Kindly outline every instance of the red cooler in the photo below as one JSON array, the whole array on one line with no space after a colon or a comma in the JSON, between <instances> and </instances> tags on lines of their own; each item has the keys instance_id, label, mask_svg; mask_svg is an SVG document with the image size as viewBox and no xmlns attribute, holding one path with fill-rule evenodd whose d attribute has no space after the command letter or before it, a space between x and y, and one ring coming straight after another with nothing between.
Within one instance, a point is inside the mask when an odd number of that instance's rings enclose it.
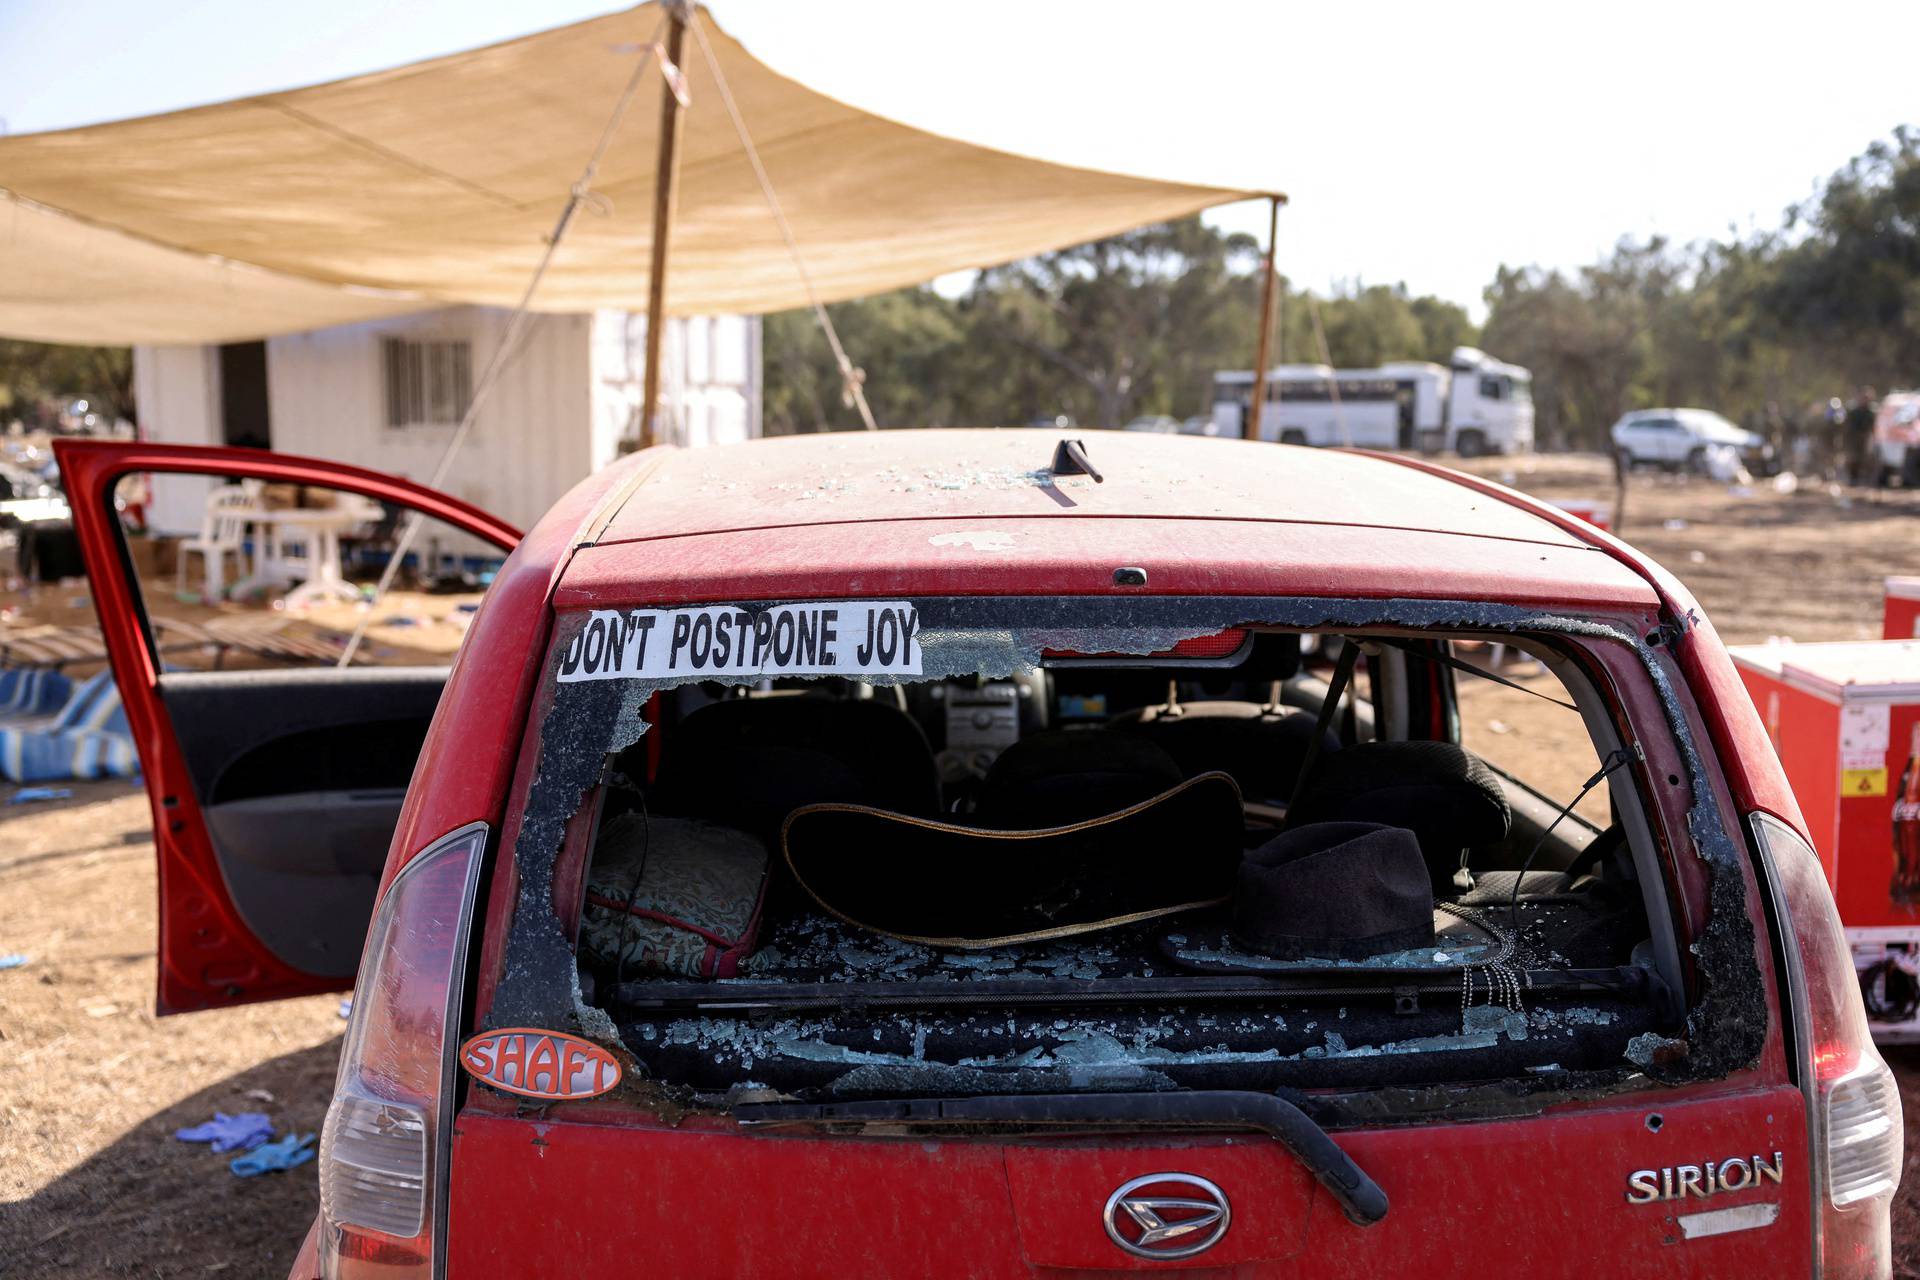
<instances>
[{"instance_id":1,"label":"red cooler","mask_svg":"<svg viewBox=\"0 0 1920 1280\"><path fill-rule=\"evenodd\" d=\"M1885 593L1883 615L1883 638L1890 640L1920 638L1920 576L1891 576L1885 579Z\"/></svg>"},{"instance_id":2,"label":"red cooler","mask_svg":"<svg viewBox=\"0 0 1920 1280\"><path fill-rule=\"evenodd\" d=\"M1920 1041L1920 640L1743 646L1730 650L1776 748L1811 831L1853 949L1876 1039L1886 1042Z\"/></svg>"},{"instance_id":3,"label":"red cooler","mask_svg":"<svg viewBox=\"0 0 1920 1280\"><path fill-rule=\"evenodd\" d=\"M1604 531L1612 531L1612 505L1603 502L1581 499L1551 500L1549 504L1578 517ZM1920 584L1920 579L1915 579L1916 584Z\"/></svg>"}]
</instances>

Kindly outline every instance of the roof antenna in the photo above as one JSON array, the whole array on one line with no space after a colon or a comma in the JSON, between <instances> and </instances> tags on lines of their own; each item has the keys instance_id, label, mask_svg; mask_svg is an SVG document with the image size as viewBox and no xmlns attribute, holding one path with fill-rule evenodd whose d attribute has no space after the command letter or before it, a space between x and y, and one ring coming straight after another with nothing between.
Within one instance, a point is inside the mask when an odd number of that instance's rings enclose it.
<instances>
[{"instance_id":1,"label":"roof antenna","mask_svg":"<svg viewBox=\"0 0 1920 1280\"><path fill-rule=\"evenodd\" d=\"M1055 476L1079 474L1089 475L1096 483L1104 483L1104 478L1091 462L1085 450L1083 440L1068 439L1058 442L1049 470Z\"/></svg>"}]
</instances>

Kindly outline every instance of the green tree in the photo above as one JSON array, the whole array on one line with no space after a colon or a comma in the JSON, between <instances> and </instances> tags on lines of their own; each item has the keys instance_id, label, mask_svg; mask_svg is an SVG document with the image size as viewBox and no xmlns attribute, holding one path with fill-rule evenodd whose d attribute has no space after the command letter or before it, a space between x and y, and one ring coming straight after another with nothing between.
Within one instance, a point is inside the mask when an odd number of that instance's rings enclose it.
<instances>
[{"instance_id":1,"label":"green tree","mask_svg":"<svg viewBox=\"0 0 1920 1280\"><path fill-rule=\"evenodd\" d=\"M1256 340L1262 254L1253 239L1208 228L1198 217L1146 228L980 272L965 296L951 302L923 287L837 304L828 309L850 355L865 370L864 388L880 426L1009 425L1067 415L1088 426L1118 426L1143 413L1183 417L1210 412L1212 377L1219 370L1251 368ZM1317 362L1310 312L1318 305L1335 362L1346 366L1421 358L1441 360L1475 335L1464 308L1433 298L1411 298L1403 285L1340 290L1323 302L1285 289L1272 359ZM842 397L840 376L810 311L767 317L765 332L766 419L769 432L853 428L859 419Z\"/></svg>"},{"instance_id":2,"label":"green tree","mask_svg":"<svg viewBox=\"0 0 1920 1280\"><path fill-rule=\"evenodd\" d=\"M0 339L0 417L21 419L37 426L49 426L59 406L73 399L85 399L106 419L134 418L131 353L129 348L61 346Z\"/></svg>"}]
</instances>

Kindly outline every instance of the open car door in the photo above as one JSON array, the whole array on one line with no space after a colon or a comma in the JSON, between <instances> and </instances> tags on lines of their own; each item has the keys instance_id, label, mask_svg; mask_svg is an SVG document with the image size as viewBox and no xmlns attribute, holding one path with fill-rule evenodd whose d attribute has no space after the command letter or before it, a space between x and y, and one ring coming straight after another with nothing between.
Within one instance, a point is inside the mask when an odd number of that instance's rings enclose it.
<instances>
[{"instance_id":1,"label":"open car door","mask_svg":"<svg viewBox=\"0 0 1920 1280\"><path fill-rule=\"evenodd\" d=\"M342 638L361 614L359 583L377 577L407 512L417 512L436 535L417 537L401 568L413 579L475 586L520 540L519 530L458 499L359 467L262 451L117 442L58 442L54 445L106 648L150 795L158 863L158 1013L165 1014L349 988L353 982L374 897L401 804L460 635L453 612L439 621L440 644L374 644L352 665L341 668ZM135 513L177 537L130 539L125 527ZM411 597L455 609L448 596ZM401 616L395 624L419 630L421 619Z\"/></svg>"}]
</instances>

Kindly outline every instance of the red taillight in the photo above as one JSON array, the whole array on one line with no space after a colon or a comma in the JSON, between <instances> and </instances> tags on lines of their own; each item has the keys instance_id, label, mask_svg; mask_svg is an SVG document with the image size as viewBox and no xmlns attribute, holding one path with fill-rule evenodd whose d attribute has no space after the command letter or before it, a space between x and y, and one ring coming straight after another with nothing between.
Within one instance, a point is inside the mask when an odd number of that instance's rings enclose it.
<instances>
[{"instance_id":1,"label":"red taillight","mask_svg":"<svg viewBox=\"0 0 1920 1280\"><path fill-rule=\"evenodd\" d=\"M1872 1042L1851 952L1817 855L1795 831L1767 815L1755 815L1754 828L1765 847L1782 900L1780 906L1797 959L1803 1007L1801 1025L1814 1110L1810 1131L1817 1180L1818 1274L1831 1280L1869 1280L1890 1275L1890 1207L1903 1164L1903 1131L1898 1089Z\"/></svg>"},{"instance_id":2,"label":"red taillight","mask_svg":"<svg viewBox=\"0 0 1920 1280\"><path fill-rule=\"evenodd\" d=\"M411 861L389 886L370 927L332 1101L324 1123L319 1148L322 1273L331 1280L436 1276L444 1235L439 1215L450 1121L453 1025L459 1013L473 898L487 834L485 824L474 824L445 836Z\"/></svg>"}]
</instances>

